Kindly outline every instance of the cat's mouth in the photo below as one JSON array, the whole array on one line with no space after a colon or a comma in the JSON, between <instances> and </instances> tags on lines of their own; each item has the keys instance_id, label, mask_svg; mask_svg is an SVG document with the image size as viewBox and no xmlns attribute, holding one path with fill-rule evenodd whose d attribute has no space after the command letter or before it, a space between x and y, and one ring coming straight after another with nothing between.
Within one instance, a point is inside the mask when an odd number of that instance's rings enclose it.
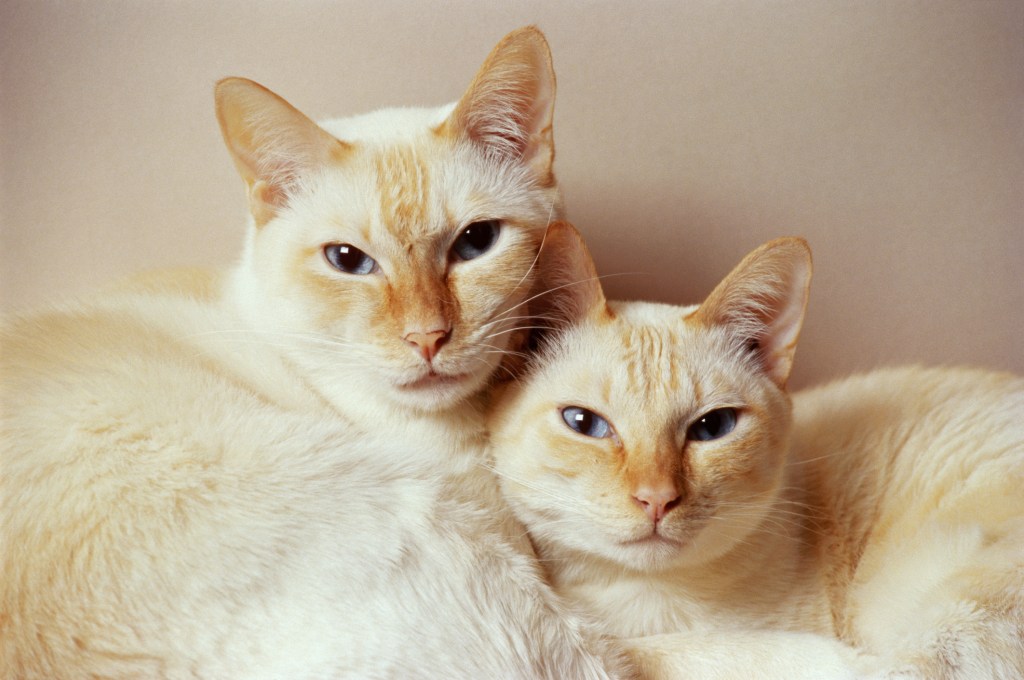
<instances>
[{"instance_id":1,"label":"cat's mouth","mask_svg":"<svg viewBox=\"0 0 1024 680\"><path fill-rule=\"evenodd\" d=\"M414 380L398 384L398 387L403 390L412 391L424 390L456 384L461 382L470 376L464 373L452 374L439 373L432 370L430 372Z\"/></svg>"},{"instance_id":2,"label":"cat's mouth","mask_svg":"<svg viewBox=\"0 0 1024 680\"><path fill-rule=\"evenodd\" d=\"M668 546L674 548L678 548L682 545L680 541L665 536L655 528L648 534L641 537L622 541L622 545L639 547L662 546Z\"/></svg>"}]
</instances>

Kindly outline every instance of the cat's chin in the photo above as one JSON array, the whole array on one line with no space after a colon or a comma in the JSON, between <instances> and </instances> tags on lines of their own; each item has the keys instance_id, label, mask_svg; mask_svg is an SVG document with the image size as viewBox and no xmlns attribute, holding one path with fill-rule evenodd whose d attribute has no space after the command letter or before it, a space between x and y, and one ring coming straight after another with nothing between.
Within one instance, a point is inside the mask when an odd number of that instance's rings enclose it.
<instances>
[{"instance_id":1,"label":"cat's chin","mask_svg":"<svg viewBox=\"0 0 1024 680\"><path fill-rule=\"evenodd\" d=\"M642 549L651 548L658 546L667 546L675 550L680 549L682 545L679 541L669 538L659 533L653 533L640 538L623 541L622 545L630 547L637 547Z\"/></svg>"},{"instance_id":2,"label":"cat's chin","mask_svg":"<svg viewBox=\"0 0 1024 680\"><path fill-rule=\"evenodd\" d=\"M411 393L442 389L453 386L461 385L473 377L469 374L465 373L447 374L432 371L424 375L411 381L397 384L397 389Z\"/></svg>"},{"instance_id":3,"label":"cat's chin","mask_svg":"<svg viewBox=\"0 0 1024 680\"><path fill-rule=\"evenodd\" d=\"M458 402L470 397L482 387L486 377L471 373L447 373L431 371L413 379L394 383L392 393L397 402L425 411L437 411L449 408Z\"/></svg>"},{"instance_id":4,"label":"cat's chin","mask_svg":"<svg viewBox=\"0 0 1024 680\"><path fill-rule=\"evenodd\" d=\"M618 544L619 561L632 568L642 571L653 571L670 566L676 562L685 549L684 543L656 532L639 538L622 541Z\"/></svg>"}]
</instances>

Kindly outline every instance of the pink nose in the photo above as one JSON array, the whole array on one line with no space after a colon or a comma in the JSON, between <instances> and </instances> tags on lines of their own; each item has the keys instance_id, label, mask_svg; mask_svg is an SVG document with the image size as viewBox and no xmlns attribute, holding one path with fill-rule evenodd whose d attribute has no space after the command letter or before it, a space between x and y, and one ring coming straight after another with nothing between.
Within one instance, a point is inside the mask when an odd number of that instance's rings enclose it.
<instances>
[{"instance_id":1,"label":"pink nose","mask_svg":"<svg viewBox=\"0 0 1024 680\"><path fill-rule=\"evenodd\" d=\"M640 505L650 519L656 524L680 503L680 495L674 484L667 483L656 487L644 485L638 488L633 497L636 502Z\"/></svg>"},{"instance_id":2,"label":"pink nose","mask_svg":"<svg viewBox=\"0 0 1024 680\"><path fill-rule=\"evenodd\" d=\"M425 333L415 332L408 333L404 338L405 342L418 351L425 360L429 362L435 357L442 345L448 340L448 332L443 330L437 330Z\"/></svg>"}]
</instances>

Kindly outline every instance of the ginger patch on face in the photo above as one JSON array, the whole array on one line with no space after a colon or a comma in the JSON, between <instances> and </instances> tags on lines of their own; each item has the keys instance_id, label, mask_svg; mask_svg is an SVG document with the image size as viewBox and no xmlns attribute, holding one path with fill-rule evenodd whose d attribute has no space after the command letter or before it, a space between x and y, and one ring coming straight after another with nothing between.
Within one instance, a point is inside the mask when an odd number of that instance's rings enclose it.
<instances>
[{"instance_id":1,"label":"ginger patch on face","mask_svg":"<svg viewBox=\"0 0 1024 680\"><path fill-rule=\"evenodd\" d=\"M381 220L390 226L392 232L401 242L410 243L426 234L431 225L431 179L428 165L423 158L424 154L412 146L394 146L385 149L374 158L376 186L380 199L379 207Z\"/></svg>"}]
</instances>

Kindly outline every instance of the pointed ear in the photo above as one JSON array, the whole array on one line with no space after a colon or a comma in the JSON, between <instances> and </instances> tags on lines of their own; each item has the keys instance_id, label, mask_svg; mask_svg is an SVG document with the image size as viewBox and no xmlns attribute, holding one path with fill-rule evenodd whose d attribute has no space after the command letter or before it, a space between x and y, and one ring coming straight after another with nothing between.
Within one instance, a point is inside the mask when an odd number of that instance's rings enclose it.
<instances>
[{"instance_id":1,"label":"pointed ear","mask_svg":"<svg viewBox=\"0 0 1024 680\"><path fill-rule=\"evenodd\" d=\"M552 168L554 154L552 126L555 91L555 79L549 47L543 35L536 27L529 26L514 31L503 38L491 52L469 87L442 128L445 133L464 136L497 157L518 160L532 169L539 182L546 187L554 183Z\"/></svg>"},{"instance_id":2,"label":"pointed ear","mask_svg":"<svg viewBox=\"0 0 1024 680\"><path fill-rule=\"evenodd\" d=\"M216 111L224 139L239 172L249 187L250 207L257 224L261 225L273 217L297 188L302 178L316 169L339 159L349 146L334 138L279 96L255 82L241 78L227 78L217 83L215 90Z\"/></svg>"},{"instance_id":3,"label":"pointed ear","mask_svg":"<svg viewBox=\"0 0 1024 680\"><path fill-rule=\"evenodd\" d=\"M694 314L698 322L715 326L724 326L747 351L755 352L766 372L777 385L784 388L789 376L808 298L812 266L810 248L802 238L781 238L764 244L747 256L715 289Z\"/></svg>"},{"instance_id":4,"label":"pointed ear","mask_svg":"<svg viewBox=\"0 0 1024 680\"><path fill-rule=\"evenodd\" d=\"M580 233L569 222L559 221L550 224L544 236L538 256L537 264L539 289L534 306L557 325L572 324L592 315L607 313L607 303L591 255Z\"/></svg>"}]
</instances>

